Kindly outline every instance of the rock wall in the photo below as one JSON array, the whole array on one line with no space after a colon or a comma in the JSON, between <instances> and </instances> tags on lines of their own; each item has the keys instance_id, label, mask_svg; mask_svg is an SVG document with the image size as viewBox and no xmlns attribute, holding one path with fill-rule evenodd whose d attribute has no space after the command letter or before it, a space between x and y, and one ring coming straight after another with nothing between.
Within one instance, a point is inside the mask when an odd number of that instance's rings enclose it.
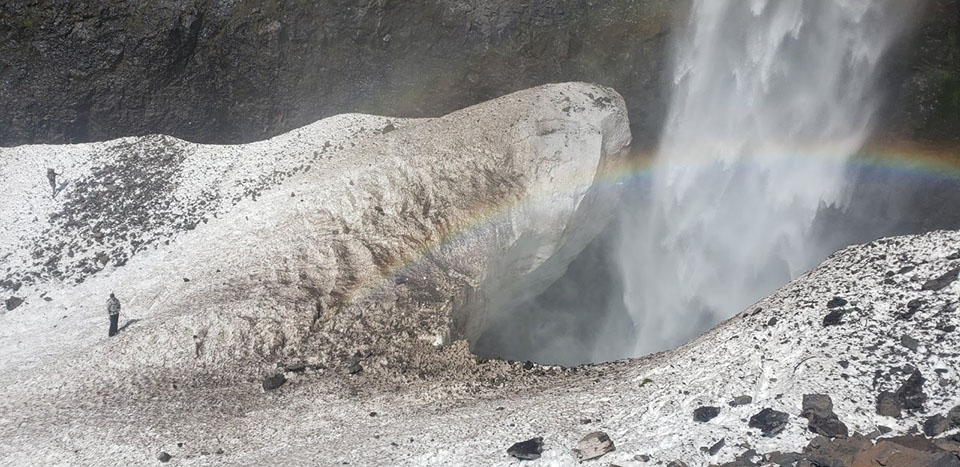
<instances>
[{"instance_id":1,"label":"rock wall","mask_svg":"<svg viewBox=\"0 0 960 467\"><path fill-rule=\"evenodd\" d=\"M200 143L237 143L264 139L338 113L361 112L403 117L432 117L542 83L578 80L614 87L626 98L635 140L646 147L655 144L665 109L668 38L673 21L685 13L689 0L598 1L576 0L444 0L278 1L177 0L164 2L41 0L11 0L0 4L0 124L0 145L99 141L125 136L161 133ZM887 137L957 142L960 112L960 0L923 0L918 29L893 60L888 78L891 104L882 117Z\"/></svg>"},{"instance_id":2,"label":"rock wall","mask_svg":"<svg viewBox=\"0 0 960 467\"><path fill-rule=\"evenodd\" d=\"M0 145L97 141L126 136L159 133L203 143L237 143L263 139L338 113L361 112L394 116L431 117L544 83L577 80L609 85L628 97L633 129L654 136L664 107L659 85L668 28L676 2L657 0L634 2L589 2L585 0L379 0L269 1L183 0L156 2L117 0L94 2L19 0L0 3L0 102L5 110L0 117Z\"/></svg>"}]
</instances>

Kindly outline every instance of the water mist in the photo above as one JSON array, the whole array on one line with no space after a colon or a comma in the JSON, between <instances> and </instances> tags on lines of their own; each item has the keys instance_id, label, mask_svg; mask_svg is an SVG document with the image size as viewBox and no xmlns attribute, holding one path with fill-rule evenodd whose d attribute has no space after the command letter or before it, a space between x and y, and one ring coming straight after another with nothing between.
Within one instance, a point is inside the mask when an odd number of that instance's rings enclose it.
<instances>
[{"instance_id":1,"label":"water mist","mask_svg":"<svg viewBox=\"0 0 960 467\"><path fill-rule=\"evenodd\" d=\"M631 353L642 354L675 346L750 305L822 259L823 249L810 239L811 226L821 205L842 205L845 185L844 166L867 139L878 104L875 82L886 51L902 31L915 2L896 0L717 1L694 0L686 28L676 36L672 97L649 189L625 204L619 250L624 301L636 328L636 344Z\"/></svg>"}]
</instances>

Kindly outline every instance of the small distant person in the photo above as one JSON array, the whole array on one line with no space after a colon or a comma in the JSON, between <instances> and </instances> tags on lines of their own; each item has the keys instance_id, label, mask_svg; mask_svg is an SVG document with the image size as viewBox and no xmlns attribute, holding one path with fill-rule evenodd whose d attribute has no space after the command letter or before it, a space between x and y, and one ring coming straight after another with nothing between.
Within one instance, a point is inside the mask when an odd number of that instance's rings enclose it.
<instances>
[{"instance_id":1,"label":"small distant person","mask_svg":"<svg viewBox=\"0 0 960 467\"><path fill-rule=\"evenodd\" d=\"M108 337L112 337L118 333L118 323L121 306L119 301L112 292L107 302L107 308L110 321L110 325L108 335Z\"/></svg>"},{"instance_id":2,"label":"small distant person","mask_svg":"<svg viewBox=\"0 0 960 467\"><path fill-rule=\"evenodd\" d=\"M53 168L48 168L47 173L47 177L52 189L52 196L54 199L57 193L56 182L56 177L61 174L56 173Z\"/></svg>"}]
</instances>

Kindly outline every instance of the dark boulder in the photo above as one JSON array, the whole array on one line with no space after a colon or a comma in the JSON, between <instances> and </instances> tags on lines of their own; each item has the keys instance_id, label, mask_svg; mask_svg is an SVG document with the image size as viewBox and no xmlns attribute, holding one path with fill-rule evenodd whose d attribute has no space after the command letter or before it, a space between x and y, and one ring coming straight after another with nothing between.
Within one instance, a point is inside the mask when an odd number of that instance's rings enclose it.
<instances>
[{"instance_id":1,"label":"dark boulder","mask_svg":"<svg viewBox=\"0 0 960 467\"><path fill-rule=\"evenodd\" d=\"M901 408L899 400L895 393L887 391L882 391L877 398L876 411L878 415L896 418L901 418Z\"/></svg>"},{"instance_id":2,"label":"dark boulder","mask_svg":"<svg viewBox=\"0 0 960 467\"><path fill-rule=\"evenodd\" d=\"M825 436L835 438L845 438L849 435L847 426L840 421L838 417L833 411L833 406L831 398L827 395L819 394L807 394L803 396L801 417L808 418L808 429L812 432Z\"/></svg>"},{"instance_id":3,"label":"dark boulder","mask_svg":"<svg viewBox=\"0 0 960 467\"><path fill-rule=\"evenodd\" d=\"M278 373L267 377L263 379L262 383L262 387L264 391L269 391L277 389L283 385L286 381L286 377L282 373Z\"/></svg>"},{"instance_id":4,"label":"dark boulder","mask_svg":"<svg viewBox=\"0 0 960 467\"><path fill-rule=\"evenodd\" d=\"M900 340L900 344L905 347L913 351L917 351L919 347L919 342L914 338L908 335L903 335Z\"/></svg>"},{"instance_id":5,"label":"dark boulder","mask_svg":"<svg viewBox=\"0 0 960 467\"><path fill-rule=\"evenodd\" d=\"M840 297L834 297L827 303L827 307L830 309L841 307L847 305L848 301Z\"/></svg>"},{"instance_id":6,"label":"dark boulder","mask_svg":"<svg viewBox=\"0 0 960 467\"><path fill-rule=\"evenodd\" d=\"M172 456L166 452L162 451L161 451L157 457L157 458L161 463L165 463L169 462L172 458Z\"/></svg>"},{"instance_id":7,"label":"dark boulder","mask_svg":"<svg viewBox=\"0 0 960 467\"><path fill-rule=\"evenodd\" d=\"M925 380L918 369L914 369L910 376L901 386L896 393L901 409L912 411L922 411L927 398L923 390Z\"/></svg>"},{"instance_id":8,"label":"dark boulder","mask_svg":"<svg viewBox=\"0 0 960 467\"><path fill-rule=\"evenodd\" d=\"M939 435L948 430L953 426L950 420L942 415L938 414L925 420L922 426L924 434L929 437L934 437Z\"/></svg>"},{"instance_id":9,"label":"dark boulder","mask_svg":"<svg viewBox=\"0 0 960 467\"><path fill-rule=\"evenodd\" d=\"M760 430L763 436L768 437L772 437L783 431L786 427L790 416L786 413L774 410L770 408L765 408L758 413L752 416L749 420L748 427L755 428Z\"/></svg>"},{"instance_id":10,"label":"dark boulder","mask_svg":"<svg viewBox=\"0 0 960 467\"><path fill-rule=\"evenodd\" d=\"M720 407L706 406L702 406L694 410L693 416L694 421L701 422L706 422L714 418L718 415L720 411Z\"/></svg>"},{"instance_id":11,"label":"dark boulder","mask_svg":"<svg viewBox=\"0 0 960 467\"><path fill-rule=\"evenodd\" d=\"M5 300L5 306L7 311L10 311L20 306L24 301L22 298L12 296Z\"/></svg>"},{"instance_id":12,"label":"dark boulder","mask_svg":"<svg viewBox=\"0 0 960 467\"><path fill-rule=\"evenodd\" d=\"M516 443L507 449L507 453L511 456L523 460L534 460L540 458L543 451L543 437L536 437L525 441Z\"/></svg>"},{"instance_id":13,"label":"dark boulder","mask_svg":"<svg viewBox=\"0 0 960 467\"><path fill-rule=\"evenodd\" d=\"M957 266L937 278L929 280L922 285L922 290L938 291L948 286L958 279L960 275L960 266Z\"/></svg>"},{"instance_id":14,"label":"dark boulder","mask_svg":"<svg viewBox=\"0 0 960 467\"><path fill-rule=\"evenodd\" d=\"M722 438L709 447L707 451L711 456L715 455L724 447L725 443L725 438Z\"/></svg>"},{"instance_id":15,"label":"dark boulder","mask_svg":"<svg viewBox=\"0 0 960 467\"><path fill-rule=\"evenodd\" d=\"M822 324L824 327L838 325L842 324L842 318L845 311L837 309L832 311L826 315L823 319Z\"/></svg>"},{"instance_id":16,"label":"dark boulder","mask_svg":"<svg viewBox=\"0 0 960 467\"><path fill-rule=\"evenodd\" d=\"M734 407L745 405L752 403L752 397L747 395L740 395L742 396L737 396L732 399L728 404L729 406Z\"/></svg>"}]
</instances>

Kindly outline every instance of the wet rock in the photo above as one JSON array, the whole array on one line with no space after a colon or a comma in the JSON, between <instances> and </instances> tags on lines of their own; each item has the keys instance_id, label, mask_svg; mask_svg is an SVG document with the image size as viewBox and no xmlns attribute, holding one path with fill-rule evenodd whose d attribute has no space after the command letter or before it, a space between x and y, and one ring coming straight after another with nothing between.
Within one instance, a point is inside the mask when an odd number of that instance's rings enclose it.
<instances>
[{"instance_id":1,"label":"wet rock","mask_svg":"<svg viewBox=\"0 0 960 467\"><path fill-rule=\"evenodd\" d=\"M900 344L905 347L913 351L917 351L919 346L919 342L914 338L908 335L903 335L900 340Z\"/></svg>"},{"instance_id":2,"label":"wet rock","mask_svg":"<svg viewBox=\"0 0 960 467\"><path fill-rule=\"evenodd\" d=\"M161 451L157 457L157 458L161 463L165 463L169 462L172 458L173 457L169 454L163 451Z\"/></svg>"},{"instance_id":3,"label":"wet rock","mask_svg":"<svg viewBox=\"0 0 960 467\"><path fill-rule=\"evenodd\" d=\"M745 405L752 403L752 397L747 395L740 395L742 396L737 396L732 399L728 404L729 406L734 407Z\"/></svg>"},{"instance_id":4,"label":"wet rock","mask_svg":"<svg viewBox=\"0 0 960 467\"><path fill-rule=\"evenodd\" d=\"M706 406L702 406L694 410L693 415L693 420L701 423L706 422L714 418L718 415L720 411L720 407Z\"/></svg>"},{"instance_id":5,"label":"wet rock","mask_svg":"<svg viewBox=\"0 0 960 467\"><path fill-rule=\"evenodd\" d=\"M579 442L577 447L574 451L580 461L596 459L616 449L613 442L606 433L597 431L590 433L583 437Z\"/></svg>"},{"instance_id":6,"label":"wet rock","mask_svg":"<svg viewBox=\"0 0 960 467\"><path fill-rule=\"evenodd\" d=\"M923 385L925 381L918 369L914 369L910 376L901 386L897 391L896 395L902 409L906 410L915 411L922 410L927 397L923 390Z\"/></svg>"},{"instance_id":7,"label":"wet rock","mask_svg":"<svg viewBox=\"0 0 960 467\"><path fill-rule=\"evenodd\" d=\"M848 301L840 297L833 297L827 304L827 308L832 309L844 306L848 304Z\"/></svg>"},{"instance_id":8,"label":"wet rock","mask_svg":"<svg viewBox=\"0 0 960 467\"><path fill-rule=\"evenodd\" d=\"M844 314L844 310L833 310L824 317L822 323L823 327L838 325L842 324L842 318Z\"/></svg>"},{"instance_id":9,"label":"wet rock","mask_svg":"<svg viewBox=\"0 0 960 467\"><path fill-rule=\"evenodd\" d=\"M748 425L751 428L755 428L760 430L763 436L768 437L772 437L778 434L784 430L789 420L789 414L774 410L770 408L765 408L750 418Z\"/></svg>"},{"instance_id":10,"label":"wet rock","mask_svg":"<svg viewBox=\"0 0 960 467\"><path fill-rule=\"evenodd\" d=\"M808 419L808 429L812 432L829 437L847 438L848 434L848 430L845 424L841 422L833 411L833 406L831 398L827 395L819 394L807 394L803 396L801 416Z\"/></svg>"},{"instance_id":11,"label":"wet rock","mask_svg":"<svg viewBox=\"0 0 960 467\"><path fill-rule=\"evenodd\" d=\"M7 311L11 311L21 305L25 301L21 298L12 296L5 300L5 306Z\"/></svg>"},{"instance_id":12,"label":"wet rock","mask_svg":"<svg viewBox=\"0 0 960 467\"><path fill-rule=\"evenodd\" d=\"M286 377L281 373L269 376L263 379L262 383L262 387L264 391L269 391L277 389L283 385L286 381Z\"/></svg>"},{"instance_id":13,"label":"wet rock","mask_svg":"<svg viewBox=\"0 0 960 467\"><path fill-rule=\"evenodd\" d=\"M924 434L929 437L934 437L948 430L952 427L951 421L946 417L940 414L937 414L925 420L922 426Z\"/></svg>"},{"instance_id":14,"label":"wet rock","mask_svg":"<svg viewBox=\"0 0 960 467\"><path fill-rule=\"evenodd\" d=\"M536 437L529 440L513 444L506 452L511 456L523 460L534 460L540 458L543 451L543 437Z\"/></svg>"},{"instance_id":15,"label":"wet rock","mask_svg":"<svg viewBox=\"0 0 960 467\"><path fill-rule=\"evenodd\" d=\"M958 279L960 275L960 266L957 266L935 279L929 280L922 285L922 290L927 291L938 291L948 286Z\"/></svg>"},{"instance_id":16,"label":"wet rock","mask_svg":"<svg viewBox=\"0 0 960 467\"><path fill-rule=\"evenodd\" d=\"M888 391L884 391L878 394L876 409L877 414L888 417L899 418L901 417L901 408L899 400L896 394Z\"/></svg>"}]
</instances>

